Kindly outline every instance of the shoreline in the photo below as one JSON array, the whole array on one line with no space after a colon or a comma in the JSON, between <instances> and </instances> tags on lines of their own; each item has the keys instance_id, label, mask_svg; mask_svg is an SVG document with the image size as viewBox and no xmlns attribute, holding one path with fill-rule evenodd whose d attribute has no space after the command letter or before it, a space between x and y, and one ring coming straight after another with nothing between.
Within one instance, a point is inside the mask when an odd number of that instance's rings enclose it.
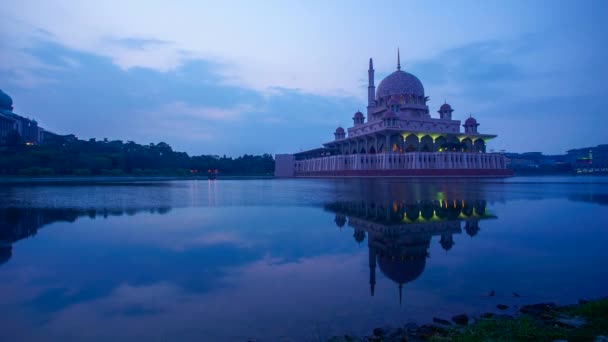
<instances>
[{"instance_id":1,"label":"shoreline","mask_svg":"<svg viewBox=\"0 0 608 342\"><path fill-rule=\"evenodd\" d=\"M18 176L0 176L0 186L13 185L35 185L56 184L75 185L98 184L132 184L159 183L173 181L199 180L200 181L209 180L207 176L77 176L67 175L65 176L34 176L30 177ZM366 178L371 179L461 179L483 178L490 179L494 177L406 177L304 177L278 178L273 175L221 175L214 180L263 180L286 179L360 179ZM538 178L559 176L576 178L575 177L585 178L591 176L608 176L605 174L585 175L569 174L516 174L506 178L531 177L538 177Z\"/></svg>"},{"instance_id":2,"label":"shoreline","mask_svg":"<svg viewBox=\"0 0 608 342\"><path fill-rule=\"evenodd\" d=\"M129 184L134 183L161 182L185 180L208 180L207 176L118 176L63 176L41 177L21 177L17 176L13 177L8 176L6 177L0 177L0 185L15 185L60 184L112 184L120 183ZM242 180L269 179L274 179L274 176L266 175L228 175L224 176L218 176L218 180Z\"/></svg>"},{"instance_id":3,"label":"shoreline","mask_svg":"<svg viewBox=\"0 0 608 342\"><path fill-rule=\"evenodd\" d=\"M512 315L500 313L509 306L497 304L497 312L489 312L476 316L470 316L466 314L455 315L449 319L434 317L433 322L420 325L413 323L407 323L399 326L377 327L367 336L354 336L348 335L331 337L325 341L330 342L386 342L417 341L583 341L608 342L608 297L591 300L580 299L577 304L563 305L557 305L553 302L524 305Z\"/></svg>"}]
</instances>

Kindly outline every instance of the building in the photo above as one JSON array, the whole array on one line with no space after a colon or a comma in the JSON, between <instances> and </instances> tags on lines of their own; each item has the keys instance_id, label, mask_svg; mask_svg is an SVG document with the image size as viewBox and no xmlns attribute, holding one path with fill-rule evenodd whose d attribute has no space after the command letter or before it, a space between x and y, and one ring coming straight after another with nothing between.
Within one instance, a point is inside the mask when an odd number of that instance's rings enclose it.
<instances>
[{"instance_id":1,"label":"building","mask_svg":"<svg viewBox=\"0 0 608 342\"><path fill-rule=\"evenodd\" d=\"M578 174L604 173L608 173L608 144L604 144L594 147L590 147L568 150L567 153L567 157L574 171Z\"/></svg>"},{"instance_id":2,"label":"building","mask_svg":"<svg viewBox=\"0 0 608 342\"><path fill-rule=\"evenodd\" d=\"M427 103L429 99L425 94L423 85L417 77L402 70L398 53L397 60L397 70L385 78L375 88L373 61L369 60L367 117L358 110L353 117L353 126L347 129L338 126L334 133L334 140L323 144L323 147L293 154L280 154L276 156L276 177L357 176L508 176L512 173L506 167L506 159L501 153L486 153L486 143L497 135L479 133L478 128L479 124L475 118L469 116L461 126L461 121L452 118L453 108L446 102L438 110L438 118L432 117Z\"/></svg>"},{"instance_id":3,"label":"building","mask_svg":"<svg viewBox=\"0 0 608 342\"><path fill-rule=\"evenodd\" d=\"M42 143L44 134L44 129L38 126L38 124L36 120L26 118L16 114L13 111L13 101L11 97L0 89L0 144L5 144L11 132L17 132L21 141L20 142L30 145Z\"/></svg>"},{"instance_id":4,"label":"building","mask_svg":"<svg viewBox=\"0 0 608 342\"><path fill-rule=\"evenodd\" d=\"M545 155L540 152L510 153L506 151L504 154L507 159L507 167L517 173L537 173L541 174L552 173L569 173L572 169L571 164L566 155Z\"/></svg>"}]
</instances>

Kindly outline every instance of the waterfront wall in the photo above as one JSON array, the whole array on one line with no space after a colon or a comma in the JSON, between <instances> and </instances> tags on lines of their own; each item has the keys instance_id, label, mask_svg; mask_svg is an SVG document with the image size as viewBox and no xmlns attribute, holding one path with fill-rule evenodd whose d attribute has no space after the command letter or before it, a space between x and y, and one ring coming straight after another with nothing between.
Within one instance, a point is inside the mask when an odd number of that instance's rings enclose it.
<instances>
[{"instance_id":1,"label":"waterfront wall","mask_svg":"<svg viewBox=\"0 0 608 342\"><path fill-rule=\"evenodd\" d=\"M276 154L275 157L275 177L287 178L295 176L295 166L294 162L295 160L294 155L290 154Z\"/></svg>"},{"instance_id":2,"label":"waterfront wall","mask_svg":"<svg viewBox=\"0 0 608 342\"><path fill-rule=\"evenodd\" d=\"M449 169L506 169L506 161L503 155L495 153L456 153L434 152L414 152L405 154L397 153L369 154L337 155L295 161L294 166L296 174L300 172L362 170L384 170Z\"/></svg>"},{"instance_id":3,"label":"waterfront wall","mask_svg":"<svg viewBox=\"0 0 608 342\"><path fill-rule=\"evenodd\" d=\"M352 176L503 176L508 176L513 173L506 168L506 159L503 154L493 153L412 152L408 153L359 154L345 155L336 155L297 160L291 155L276 155L276 170L275 175L279 177Z\"/></svg>"}]
</instances>

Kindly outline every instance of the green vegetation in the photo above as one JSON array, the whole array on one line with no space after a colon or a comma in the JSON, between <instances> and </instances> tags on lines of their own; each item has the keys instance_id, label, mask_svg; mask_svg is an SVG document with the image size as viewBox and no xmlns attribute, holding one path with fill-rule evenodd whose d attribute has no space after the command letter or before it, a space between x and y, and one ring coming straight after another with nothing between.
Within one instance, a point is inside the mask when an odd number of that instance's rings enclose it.
<instances>
[{"instance_id":1,"label":"green vegetation","mask_svg":"<svg viewBox=\"0 0 608 342\"><path fill-rule=\"evenodd\" d=\"M410 323L394 328L375 328L372 335L362 337L346 335L333 337L325 340L329 342L382 342L425 341L444 342L449 341L466 342L549 341L595 341L600 336L606 337L608 333L608 297L588 302L582 301L577 305L557 306L552 303L542 303L523 306L515 316L500 314L488 313L473 319L473 323L466 325L453 325L446 320L420 326ZM596 341L605 341L604 338Z\"/></svg>"},{"instance_id":2,"label":"green vegetation","mask_svg":"<svg viewBox=\"0 0 608 342\"><path fill-rule=\"evenodd\" d=\"M576 305L560 307L546 311L540 315L534 315L524 314L518 317L494 318L481 319L473 324L461 329L455 328L451 329L445 334L432 336L431 341L460 341L465 342L488 341L551 341L556 340L579 341L593 341L597 336L608 334L608 298L577 304ZM580 326L572 326L562 323L571 320L581 322Z\"/></svg>"},{"instance_id":3,"label":"green vegetation","mask_svg":"<svg viewBox=\"0 0 608 342\"><path fill-rule=\"evenodd\" d=\"M0 146L0 176L97 176L206 176L208 170L217 171L222 175L271 175L274 170L274 160L271 155L265 154L260 156L246 155L236 158L205 155L191 157L187 153L174 151L168 144L162 142L157 144L141 145L131 142L113 141L79 140L72 136L57 136L40 145L29 146L15 142L4 146Z\"/></svg>"},{"instance_id":4,"label":"green vegetation","mask_svg":"<svg viewBox=\"0 0 608 342\"><path fill-rule=\"evenodd\" d=\"M551 341L557 339L561 339L567 336L567 332L563 328L557 327L548 327L540 324L528 316L522 316L517 318L503 319L499 318L487 319L483 319L461 331L453 331L445 337L440 337L436 336L432 341L461 341L465 342L482 341Z\"/></svg>"}]
</instances>

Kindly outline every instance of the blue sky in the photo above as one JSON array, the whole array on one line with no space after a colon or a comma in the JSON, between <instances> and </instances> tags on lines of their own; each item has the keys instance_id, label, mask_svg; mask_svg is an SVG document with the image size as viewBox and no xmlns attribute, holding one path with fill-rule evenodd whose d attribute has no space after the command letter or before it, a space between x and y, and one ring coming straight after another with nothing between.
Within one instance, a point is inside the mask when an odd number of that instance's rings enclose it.
<instances>
[{"instance_id":1,"label":"blue sky","mask_svg":"<svg viewBox=\"0 0 608 342\"><path fill-rule=\"evenodd\" d=\"M262 1L178 1L23 1L2 5L0 17L0 88L13 97L17 114L36 118L42 126L58 133L73 133L82 138L107 138L144 143L165 141L177 149L193 154L286 153L315 147L332 139L337 125L350 126L353 112L366 107L367 58L374 57L377 83L395 69L397 47L401 48L402 68L416 75L423 81L433 115L445 99L455 108L454 117L463 120L471 113L480 121L480 131L500 135L489 147L517 152L536 151L559 154L570 148L607 143L606 89L608 50L606 43L608 3L601 1L460 1L456 2L354 1Z\"/></svg>"}]
</instances>

